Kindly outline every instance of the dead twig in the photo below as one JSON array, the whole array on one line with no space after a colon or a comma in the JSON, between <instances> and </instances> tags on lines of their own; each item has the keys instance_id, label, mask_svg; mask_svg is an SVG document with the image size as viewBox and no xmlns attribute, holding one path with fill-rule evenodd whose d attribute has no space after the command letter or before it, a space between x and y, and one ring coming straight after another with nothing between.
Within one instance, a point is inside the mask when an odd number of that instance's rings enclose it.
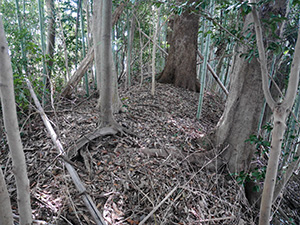
<instances>
[{"instance_id":1,"label":"dead twig","mask_svg":"<svg viewBox=\"0 0 300 225\"><path fill-rule=\"evenodd\" d=\"M176 191L179 185L176 185L166 196L156 207L154 207L152 211L138 224L141 225L142 225L154 214L167 199Z\"/></svg>"}]
</instances>

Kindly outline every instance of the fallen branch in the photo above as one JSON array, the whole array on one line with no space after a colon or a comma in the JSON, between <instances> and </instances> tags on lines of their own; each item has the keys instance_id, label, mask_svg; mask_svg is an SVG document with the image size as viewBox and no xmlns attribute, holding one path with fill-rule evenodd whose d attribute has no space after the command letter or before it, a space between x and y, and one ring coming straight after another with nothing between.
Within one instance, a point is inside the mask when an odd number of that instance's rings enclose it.
<instances>
[{"instance_id":1,"label":"fallen branch","mask_svg":"<svg viewBox=\"0 0 300 225\"><path fill-rule=\"evenodd\" d=\"M212 165L206 164L206 162L212 160L217 162L218 160L217 161L215 157L216 153L213 150L201 152L195 152L191 154L187 155L183 154L182 153L179 149L173 148L165 149L145 148L141 148L136 150L150 157L159 157L166 158L171 156L181 161L186 161L189 163L196 165L200 168L204 166L205 165L207 166L206 169L212 171L216 170L215 169L215 165ZM131 151L134 149L125 149Z\"/></svg>"},{"instance_id":2,"label":"fallen branch","mask_svg":"<svg viewBox=\"0 0 300 225\"><path fill-rule=\"evenodd\" d=\"M96 225L105 225L106 223L91 198L86 192L86 188L85 187L81 181L76 171L72 166L72 165L65 161L65 165L67 169L70 174L72 179L84 202L86 206L90 212L95 221ZM55 146L59 153L59 155L63 156L63 159L67 157L61 143L58 139L56 134L52 126L49 121L49 120L36 96L29 80L27 79L26 78L27 85L37 108L46 127Z\"/></svg>"},{"instance_id":3,"label":"fallen branch","mask_svg":"<svg viewBox=\"0 0 300 225\"><path fill-rule=\"evenodd\" d=\"M64 89L62 90L61 97L69 98L71 94L71 92L78 84L86 72L92 62L93 62L94 58L94 47L91 47L85 58L82 60L78 68L73 75L66 85ZM118 7L114 12L113 14L112 25L113 26L116 24L122 13L126 3L127 5L128 1L121 3Z\"/></svg>"},{"instance_id":4,"label":"fallen branch","mask_svg":"<svg viewBox=\"0 0 300 225\"><path fill-rule=\"evenodd\" d=\"M226 95L227 97L229 93L228 91L221 81L218 76L214 71L212 67L211 67L209 63L207 63L207 67L209 71L210 71L212 75L215 79L216 81L219 85ZM199 56L203 61L204 57L200 52L199 50L198 53Z\"/></svg>"},{"instance_id":5,"label":"fallen branch","mask_svg":"<svg viewBox=\"0 0 300 225\"><path fill-rule=\"evenodd\" d=\"M69 98L71 94L71 92L78 84L88 69L91 63L93 62L94 58L94 49L92 46L86 56L81 62L78 68L73 75L64 88L61 93L61 97Z\"/></svg>"}]
</instances>

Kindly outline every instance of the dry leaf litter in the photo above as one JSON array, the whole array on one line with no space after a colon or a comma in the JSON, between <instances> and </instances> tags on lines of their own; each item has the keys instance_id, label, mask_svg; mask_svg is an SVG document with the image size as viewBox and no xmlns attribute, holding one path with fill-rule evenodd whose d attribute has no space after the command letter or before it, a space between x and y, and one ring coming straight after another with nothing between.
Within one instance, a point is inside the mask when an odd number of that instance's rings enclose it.
<instances>
[{"instance_id":1,"label":"dry leaf litter","mask_svg":"<svg viewBox=\"0 0 300 225\"><path fill-rule=\"evenodd\" d=\"M199 94L169 85L163 84L157 84L155 97L150 95L150 84L145 84L141 87L137 85L126 91L121 91L120 95L127 112L114 115L117 121L122 126L132 131L135 135L113 135L101 137L87 144L72 159L81 178L97 206L108 224L138 224L145 219L153 209L156 209L143 224L241 224L253 224L255 216L244 195L243 187L237 184L235 180L215 171L207 170L206 166L214 163L208 159L202 167L192 162L193 154L205 151L199 143L199 139L208 131L214 127L222 114L223 102L217 95L210 93L205 93L202 117L199 122L196 117ZM39 224L95 224L81 200L80 196L64 166L64 161L59 157L38 114L33 116L26 121L22 131L22 137L26 158L31 188L32 204L35 220L47 222ZM65 149L75 144L80 137L95 130L97 126L98 113L95 107L98 101L94 96L88 99L78 98L60 103L55 111L51 110L46 111ZM14 209L16 209L16 190L7 146L2 139L1 162L11 196ZM160 155L155 152L162 149L182 153L182 157L175 157L171 154Z\"/></svg>"}]
</instances>

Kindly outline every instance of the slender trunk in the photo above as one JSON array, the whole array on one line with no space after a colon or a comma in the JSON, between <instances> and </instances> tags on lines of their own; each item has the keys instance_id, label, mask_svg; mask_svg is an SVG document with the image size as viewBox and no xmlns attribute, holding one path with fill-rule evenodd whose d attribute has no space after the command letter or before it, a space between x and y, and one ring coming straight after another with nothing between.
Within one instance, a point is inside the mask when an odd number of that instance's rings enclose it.
<instances>
[{"instance_id":1,"label":"slender trunk","mask_svg":"<svg viewBox=\"0 0 300 225\"><path fill-rule=\"evenodd\" d=\"M102 25L100 41L100 60L101 58L100 71L101 75L100 80L101 89L100 90L100 97L101 101L100 108L101 113L100 120L100 124L104 127L112 124L113 120L112 102L113 90L113 86L112 53L111 42L112 20L112 0L104 0L102 3L102 16L101 25Z\"/></svg>"},{"instance_id":2,"label":"slender trunk","mask_svg":"<svg viewBox=\"0 0 300 225\"><path fill-rule=\"evenodd\" d=\"M252 12L254 20L256 35L257 46L259 54L263 84L264 95L268 104L273 112L274 116L274 127L272 132L272 136L270 153L264 185L261 203L260 212L259 225L268 225L270 222L270 218L277 175L279 160L281 152L282 141L286 127L286 119L291 109L295 99L297 92L298 85L299 81L300 63L300 29L298 35L298 39L295 48L294 56L293 60L287 89L286 94L282 103L276 103L272 97L270 91L268 84L268 77L267 62L263 43L262 26L256 9L254 5ZM253 0L252 3L257 3Z\"/></svg>"},{"instance_id":3,"label":"slender trunk","mask_svg":"<svg viewBox=\"0 0 300 225\"><path fill-rule=\"evenodd\" d=\"M2 170L1 168L0 170L0 224L5 224L9 225L13 224L13 218L10 199L7 189L7 188Z\"/></svg>"},{"instance_id":4,"label":"slender trunk","mask_svg":"<svg viewBox=\"0 0 300 225\"><path fill-rule=\"evenodd\" d=\"M205 49L203 62L202 67L202 73L200 76L200 91L198 104L197 113L196 115L197 119L200 119L202 111L202 107L203 103L204 93L206 81L207 71L207 67L209 56L210 38L210 34L207 34L205 42ZM211 0L210 5L209 3L210 13L214 12L213 11L214 2ZM208 27L204 29L210 29L210 25L211 23L209 20L207 23L203 23L203 26L207 26Z\"/></svg>"},{"instance_id":5,"label":"slender trunk","mask_svg":"<svg viewBox=\"0 0 300 225\"><path fill-rule=\"evenodd\" d=\"M63 46L64 53L65 65L66 69L66 73L65 82L68 82L69 81L71 76L70 75L69 65L68 58L68 54L67 50L66 41L63 28L61 20L61 18L60 14L58 14L59 16L59 21L61 29L61 36L62 36L61 38Z\"/></svg>"},{"instance_id":6,"label":"slender trunk","mask_svg":"<svg viewBox=\"0 0 300 225\"><path fill-rule=\"evenodd\" d=\"M129 33L128 37L127 54L126 70L127 80L127 84L126 82L127 87L130 87L131 85L131 65L132 47L134 38L135 24L134 15L129 21L128 14L127 16L128 22L127 26L127 30Z\"/></svg>"},{"instance_id":7,"label":"slender trunk","mask_svg":"<svg viewBox=\"0 0 300 225\"><path fill-rule=\"evenodd\" d=\"M46 6L48 18L47 38L47 42L46 53L47 57L46 66L47 77L49 80L51 76L51 72L53 68L53 59L55 44L55 21L54 4L54 0L46 0Z\"/></svg>"},{"instance_id":8,"label":"slender trunk","mask_svg":"<svg viewBox=\"0 0 300 225\"><path fill-rule=\"evenodd\" d=\"M152 84L151 93L153 97L155 93L155 83L156 63L155 65L156 59L156 54L157 40L157 36L159 28L159 23L160 7L157 11L157 20L156 27L154 31L153 40L152 59Z\"/></svg>"},{"instance_id":9,"label":"slender trunk","mask_svg":"<svg viewBox=\"0 0 300 225\"><path fill-rule=\"evenodd\" d=\"M112 112L118 112L123 109L121 107L121 102L119 98L118 92L117 81L117 74L113 60L112 56L111 39L111 33L107 36L106 30L104 32L104 14L105 9L103 7L104 2L98 0L94 2L94 11L93 26L94 36L93 36L95 52L95 62L97 81L97 85L100 96L96 107L101 111L101 107L104 107L106 111L108 109L101 104L106 97L103 97L104 95L109 94L106 90L110 88L112 90L111 97L112 97L111 102ZM109 77L104 68L108 66L111 69ZM113 16L115 18L118 14L120 10L116 10ZM110 22L110 33L112 29L112 18ZM102 42L104 41L108 42L108 38L110 41L107 45ZM110 61L108 65L101 65L108 61ZM109 84L105 82L113 82ZM110 46L110 51L107 50ZM109 51L104 53L103 51ZM107 102L103 104L107 105ZM106 26L105 29L108 29Z\"/></svg>"},{"instance_id":10,"label":"slender trunk","mask_svg":"<svg viewBox=\"0 0 300 225\"><path fill-rule=\"evenodd\" d=\"M8 47L7 42L5 36L4 29L1 16L0 17L0 83L0 87L1 99L4 123L8 144L10 149L13 162L13 172L15 176L17 189L17 196L18 208L20 216L20 224L23 225L32 224L32 212L30 204L30 195L29 182L27 174L26 163L20 136L19 130L16 110L14 90L13 83L13 75L10 58L8 52Z\"/></svg>"}]
</instances>

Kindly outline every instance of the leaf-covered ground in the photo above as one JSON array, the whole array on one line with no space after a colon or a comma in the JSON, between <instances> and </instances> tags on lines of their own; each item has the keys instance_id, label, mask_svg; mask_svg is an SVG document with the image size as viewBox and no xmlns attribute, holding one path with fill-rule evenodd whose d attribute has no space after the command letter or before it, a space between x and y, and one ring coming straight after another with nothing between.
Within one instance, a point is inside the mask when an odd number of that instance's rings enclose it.
<instances>
[{"instance_id":1,"label":"leaf-covered ground","mask_svg":"<svg viewBox=\"0 0 300 225\"><path fill-rule=\"evenodd\" d=\"M79 150L72 160L81 179L85 185L94 202L108 224L138 224L150 215L144 224L253 224L257 217L248 203L244 195L243 187L232 178L216 171L212 158L201 159L202 163L198 162L198 155L205 152L199 142L200 138L216 125L223 111L223 102L218 96L206 92L201 120L196 119L198 100L198 94L169 85L157 84L155 97L151 96L149 83L141 87L137 85L126 91L121 91L120 95L127 112L114 115L117 121L122 126L132 131L136 135L128 134L121 134L105 136L92 141ZM60 158L38 114L33 114L27 121L22 131L22 138L27 161L35 220L44 221L50 224L94 224L90 214L84 205L81 198L64 166L64 160ZM46 111L66 151L72 146L83 136L95 130L97 126L98 112L95 108L97 101L95 97L86 98L78 97L70 101L62 101L53 109ZM16 206L16 191L7 147L2 140L1 145L1 161L12 198L13 205Z\"/></svg>"}]
</instances>

